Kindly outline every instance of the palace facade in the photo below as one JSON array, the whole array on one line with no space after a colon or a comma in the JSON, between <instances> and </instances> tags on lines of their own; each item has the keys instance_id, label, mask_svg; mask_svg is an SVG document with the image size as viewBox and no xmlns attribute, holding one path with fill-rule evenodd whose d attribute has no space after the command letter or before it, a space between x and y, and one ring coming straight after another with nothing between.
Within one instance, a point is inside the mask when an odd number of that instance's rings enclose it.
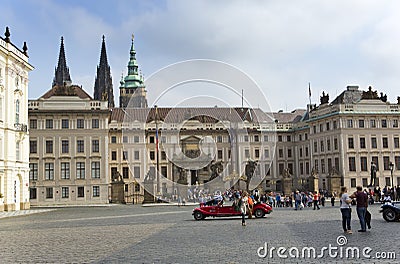
<instances>
[{"instance_id":1,"label":"palace facade","mask_svg":"<svg viewBox=\"0 0 400 264\"><path fill-rule=\"evenodd\" d=\"M10 39L10 31L6 26L5 37L0 37L0 211L11 211L30 208L29 197L29 144L27 124L28 124L28 94L29 72L33 70L33 66L28 63L27 45L25 41L21 51Z\"/></svg>"}]
</instances>

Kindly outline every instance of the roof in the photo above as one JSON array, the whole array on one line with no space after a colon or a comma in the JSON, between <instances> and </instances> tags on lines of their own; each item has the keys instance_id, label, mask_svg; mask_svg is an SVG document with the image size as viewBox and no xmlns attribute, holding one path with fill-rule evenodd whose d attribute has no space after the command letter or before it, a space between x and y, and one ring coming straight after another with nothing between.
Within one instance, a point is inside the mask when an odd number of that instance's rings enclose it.
<instances>
[{"instance_id":1,"label":"roof","mask_svg":"<svg viewBox=\"0 0 400 264\"><path fill-rule=\"evenodd\" d=\"M158 119L165 122L178 123L187 120L196 120L202 123L216 123L220 121L242 122L244 121L256 123L261 122L273 122L274 119L260 109L244 108L221 108L217 107L205 108L194 108L196 107L178 108L159 107L157 109ZM156 120L156 112L155 108L130 108L126 109L122 108L113 108L110 121L114 121L123 122L126 115L127 115L127 121L131 121L150 122Z\"/></svg>"},{"instance_id":2,"label":"roof","mask_svg":"<svg viewBox=\"0 0 400 264\"><path fill-rule=\"evenodd\" d=\"M91 96L83 90L81 86L76 85L66 86L60 86L56 85L39 98L42 99L47 99L54 96L77 96L81 99L88 99L93 100Z\"/></svg>"}]
</instances>

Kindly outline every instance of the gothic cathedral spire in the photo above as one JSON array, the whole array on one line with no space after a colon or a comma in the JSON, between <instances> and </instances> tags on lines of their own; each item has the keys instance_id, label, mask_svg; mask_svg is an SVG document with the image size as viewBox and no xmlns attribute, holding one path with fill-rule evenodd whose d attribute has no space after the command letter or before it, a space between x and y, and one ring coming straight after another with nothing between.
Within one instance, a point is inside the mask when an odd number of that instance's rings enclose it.
<instances>
[{"instance_id":1,"label":"gothic cathedral spire","mask_svg":"<svg viewBox=\"0 0 400 264\"><path fill-rule=\"evenodd\" d=\"M108 108L114 108L114 101L113 86L111 74L110 69L107 58L105 42L105 38L103 34L102 41L102 45L101 49L100 62L97 68L97 72L95 80L94 91L94 99L97 100L108 101Z\"/></svg>"},{"instance_id":2,"label":"gothic cathedral spire","mask_svg":"<svg viewBox=\"0 0 400 264\"><path fill-rule=\"evenodd\" d=\"M57 68L55 70L55 75L53 81L52 87L57 86L55 85L62 86L70 86L72 83L69 72L69 68L67 66L66 62L64 46L63 37L61 37L61 42L59 56Z\"/></svg>"}]
</instances>

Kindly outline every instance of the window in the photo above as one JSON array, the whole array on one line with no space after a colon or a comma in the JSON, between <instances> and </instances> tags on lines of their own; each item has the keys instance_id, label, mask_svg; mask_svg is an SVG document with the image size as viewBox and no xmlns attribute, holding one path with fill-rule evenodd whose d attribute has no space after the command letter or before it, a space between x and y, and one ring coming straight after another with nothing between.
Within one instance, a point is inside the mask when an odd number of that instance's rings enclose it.
<instances>
[{"instance_id":1,"label":"window","mask_svg":"<svg viewBox=\"0 0 400 264\"><path fill-rule=\"evenodd\" d=\"M368 179L366 178L362 178L362 183L363 187L367 187L368 185Z\"/></svg>"},{"instance_id":2,"label":"window","mask_svg":"<svg viewBox=\"0 0 400 264\"><path fill-rule=\"evenodd\" d=\"M269 135L264 135L264 142L268 142L269 141L268 136Z\"/></svg>"},{"instance_id":3,"label":"window","mask_svg":"<svg viewBox=\"0 0 400 264\"><path fill-rule=\"evenodd\" d=\"M391 178L389 177L385 177L385 185L388 186L392 186L391 182Z\"/></svg>"},{"instance_id":4,"label":"window","mask_svg":"<svg viewBox=\"0 0 400 264\"><path fill-rule=\"evenodd\" d=\"M387 121L388 120L384 119L382 120L381 121L381 127L383 128L387 128Z\"/></svg>"},{"instance_id":5,"label":"window","mask_svg":"<svg viewBox=\"0 0 400 264\"><path fill-rule=\"evenodd\" d=\"M134 171L134 178L140 178L140 167L139 166L135 166L134 169L133 173Z\"/></svg>"},{"instance_id":6,"label":"window","mask_svg":"<svg viewBox=\"0 0 400 264\"><path fill-rule=\"evenodd\" d=\"M259 135L254 135L254 140L255 142L259 142Z\"/></svg>"},{"instance_id":7,"label":"window","mask_svg":"<svg viewBox=\"0 0 400 264\"><path fill-rule=\"evenodd\" d=\"M69 120L67 119L62 119L62 129L68 129L69 127Z\"/></svg>"},{"instance_id":8,"label":"window","mask_svg":"<svg viewBox=\"0 0 400 264\"><path fill-rule=\"evenodd\" d=\"M317 153L318 151L318 146L316 141L314 141L314 152Z\"/></svg>"},{"instance_id":9,"label":"window","mask_svg":"<svg viewBox=\"0 0 400 264\"><path fill-rule=\"evenodd\" d=\"M278 165L278 169L279 175L282 175L284 170L284 164L283 163L279 163Z\"/></svg>"},{"instance_id":10,"label":"window","mask_svg":"<svg viewBox=\"0 0 400 264\"><path fill-rule=\"evenodd\" d=\"M377 161L379 161L377 156L373 156L372 158L372 162L376 165L376 170L379 171L379 162Z\"/></svg>"},{"instance_id":11,"label":"window","mask_svg":"<svg viewBox=\"0 0 400 264\"><path fill-rule=\"evenodd\" d=\"M150 151L149 153L150 157L150 160L155 160L155 152L154 151Z\"/></svg>"},{"instance_id":12,"label":"window","mask_svg":"<svg viewBox=\"0 0 400 264\"><path fill-rule=\"evenodd\" d=\"M64 198L69 198L69 187L62 187L61 192L61 197Z\"/></svg>"},{"instance_id":13,"label":"window","mask_svg":"<svg viewBox=\"0 0 400 264\"><path fill-rule=\"evenodd\" d=\"M117 152L116 151L112 151L111 155L111 159L113 160L117 160Z\"/></svg>"},{"instance_id":14,"label":"window","mask_svg":"<svg viewBox=\"0 0 400 264\"><path fill-rule=\"evenodd\" d=\"M395 119L393 121L393 128L398 128L398 121L399 120Z\"/></svg>"},{"instance_id":15,"label":"window","mask_svg":"<svg viewBox=\"0 0 400 264\"><path fill-rule=\"evenodd\" d=\"M387 137L383 137L382 140L382 147L384 148L388 148L388 138Z\"/></svg>"},{"instance_id":16,"label":"window","mask_svg":"<svg viewBox=\"0 0 400 264\"><path fill-rule=\"evenodd\" d=\"M95 161L91 163L91 174L92 178L98 178L96 179L100 178L100 163L99 161Z\"/></svg>"},{"instance_id":17,"label":"window","mask_svg":"<svg viewBox=\"0 0 400 264\"><path fill-rule=\"evenodd\" d=\"M316 134L317 132L315 124L313 127L313 133Z\"/></svg>"},{"instance_id":18,"label":"window","mask_svg":"<svg viewBox=\"0 0 400 264\"><path fill-rule=\"evenodd\" d=\"M303 149L301 146L299 149L299 156L302 157L303 157Z\"/></svg>"},{"instance_id":19,"label":"window","mask_svg":"<svg viewBox=\"0 0 400 264\"><path fill-rule=\"evenodd\" d=\"M84 140L77 140L77 152L79 153L83 153L84 151Z\"/></svg>"},{"instance_id":20,"label":"window","mask_svg":"<svg viewBox=\"0 0 400 264\"><path fill-rule=\"evenodd\" d=\"M99 128L99 119L92 119L92 128L95 129Z\"/></svg>"},{"instance_id":21,"label":"window","mask_svg":"<svg viewBox=\"0 0 400 264\"><path fill-rule=\"evenodd\" d=\"M287 149L287 154L288 158L291 158L292 156L292 149L290 148ZM256 158L257 158L257 157L256 156Z\"/></svg>"},{"instance_id":22,"label":"window","mask_svg":"<svg viewBox=\"0 0 400 264\"><path fill-rule=\"evenodd\" d=\"M282 136L280 134L278 137L278 141L281 142L282 142Z\"/></svg>"},{"instance_id":23,"label":"window","mask_svg":"<svg viewBox=\"0 0 400 264\"><path fill-rule=\"evenodd\" d=\"M395 156L395 159L394 166L396 170L400 170L400 156ZM398 181L398 185L400 185L400 181Z\"/></svg>"},{"instance_id":24,"label":"window","mask_svg":"<svg viewBox=\"0 0 400 264\"><path fill-rule=\"evenodd\" d=\"M356 168L355 157L349 157L349 171L356 171Z\"/></svg>"},{"instance_id":25,"label":"window","mask_svg":"<svg viewBox=\"0 0 400 264\"><path fill-rule=\"evenodd\" d=\"M321 159L320 163L321 161L321 173L325 173L325 160L323 159Z\"/></svg>"},{"instance_id":26,"label":"window","mask_svg":"<svg viewBox=\"0 0 400 264\"><path fill-rule=\"evenodd\" d=\"M122 175L124 179L129 179L129 167L123 167L123 174Z\"/></svg>"},{"instance_id":27,"label":"window","mask_svg":"<svg viewBox=\"0 0 400 264\"><path fill-rule=\"evenodd\" d=\"M92 152L94 153L98 153L99 151L99 140L95 139L97 140L92 140Z\"/></svg>"},{"instance_id":28,"label":"window","mask_svg":"<svg viewBox=\"0 0 400 264\"><path fill-rule=\"evenodd\" d=\"M168 178L168 171L167 166L161 166L161 175L166 178Z\"/></svg>"},{"instance_id":29,"label":"window","mask_svg":"<svg viewBox=\"0 0 400 264\"><path fill-rule=\"evenodd\" d=\"M223 154L222 150L218 150L217 153L217 159L222 159L223 157L222 158Z\"/></svg>"},{"instance_id":30,"label":"window","mask_svg":"<svg viewBox=\"0 0 400 264\"><path fill-rule=\"evenodd\" d=\"M33 199L37 199L37 189L35 188L29 188L30 199L32 200Z\"/></svg>"},{"instance_id":31,"label":"window","mask_svg":"<svg viewBox=\"0 0 400 264\"><path fill-rule=\"evenodd\" d=\"M30 122L30 129L37 129L37 120L35 119L31 119Z\"/></svg>"},{"instance_id":32,"label":"window","mask_svg":"<svg viewBox=\"0 0 400 264\"><path fill-rule=\"evenodd\" d=\"M291 136L289 135L287 135L287 141L290 142L291 142Z\"/></svg>"},{"instance_id":33,"label":"window","mask_svg":"<svg viewBox=\"0 0 400 264\"><path fill-rule=\"evenodd\" d=\"M150 136L149 139L149 143L155 143L155 139L154 136Z\"/></svg>"},{"instance_id":34,"label":"window","mask_svg":"<svg viewBox=\"0 0 400 264\"><path fill-rule=\"evenodd\" d=\"M53 153L53 141L51 140L46 140L46 153Z\"/></svg>"},{"instance_id":35,"label":"window","mask_svg":"<svg viewBox=\"0 0 400 264\"><path fill-rule=\"evenodd\" d=\"M333 122L333 129L337 129L338 128L337 123L337 122L335 119Z\"/></svg>"},{"instance_id":36,"label":"window","mask_svg":"<svg viewBox=\"0 0 400 264\"><path fill-rule=\"evenodd\" d=\"M31 140L30 143L30 153L37 153L37 141L35 140Z\"/></svg>"},{"instance_id":37,"label":"window","mask_svg":"<svg viewBox=\"0 0 400 264\"><path fill-rule=\"evenodd\" d=\"M326 124L326 130L329 131L330 129L330 123L328 121Z\"/></svg>"},{"instance_id":38,"label":"window","mask_svg":"<svg viewBox=\"0 0 400 264\"><path fill-rule=\"evenodd\" d=\"M118 173L119 175L117 168L118 167L111 167L111 175L113 179L118 177Z\"/></svg>"},{"instance_id":39,"label":"window","mask_svg":"<svg viewBox=\"0 0 400 264\"><path fill-rule=\"evenodd\" d=\"M45 180L54 180L54 163L45 163Z\"/></svg>"},{"instance_id":40,"label":"window","mask_svg":"<svg viewBox=\"0 0 400 264\"><path fill-rule=\"evenodd\" d=\"M264 158L269 158L269 149L264 149Z\"/></svg>"},{"instance_id":41,"label":"window","mask_svg":"<svg viewBox=\"0 0 400 264\"><path fill-rule=\"evenodd\" d=\"M80 129L84 129L84 119L77 119L77 128Z\"/></svg>"},{"instance_id":42,"label":"window","mask_svg":"<svg viewBox=\"0 0 400 264\"><path fill-rule=\"evenodd\" d=\"M53 129L53 120L51 119L46 119L46 129Z\"/></svg>"},{"instance_id":43,"label":"window","mask_svg":"<svg viewBox=\"0 0 400 264\"><path fill-rule=\"evenodd\" d=\"M399 141L399 137L394 137L394 148L399 148L400 146Z\"/></svg>"},{"instance_id":44,"label":"window","mask_svg":"<svg viewBox=\"0 0 400 264\"><path fill-rule=\"evenodd\" d=\"M355 178L351 178L350 181L351 188L355 188L356 186L356 179Z\"/></svg>"},{"instance_id":45,"label":"window","mask_svg":"<svg viewBox=\"0 0 400 264\"><path fill-rule=\"evenodd\" d=\"M300 168L300 174L303 175L304 173L304 166L302 162L299 164Z\"/></svg>"},{"instance_id":46,"label":"window","mask_svg":"<svg viewBox=\"0 0 400 264\"><path fill-rule=\"evenodd\" d=\"M305 155L307 158L309 154L309 150L307 145L305 148Z\"/></svg>"},{"instance_id":47,"label":"window","mask_svg":"<svg viewBox=\"0 0 400 264\"><path fill-rule=\"evenodd\" d=\"M217 137L217 142L220 143L222 142L222 137L223 136L219 135Z\"/></svg>"},{"instance_id":48,"label":"window","mask_svg":"<svg viewBox=\"0 0 400 264\"><path fill-rule=\"evenodd\" d=\"M136 192L140 192L140 185L138 184L133 185L135 186L134 191Z\"/></svg>"},{"instance_id":49,"label":"window","mask_svg":"<svg viewBox=\"0 0 400 264\"><path fill-rule=\"evenodd\" d=\"M135 143L139 143L139 136L134 136L133 139L134 144Z\"/></svg>"},{"instance_id":50,"label":"window","mask_svg":"<svg viewBox=\"0 0 400 264\"><path fill-rule=\"evenodd\" d=\"M319 164L317 159L315 160L314 161L314 167L317 172L319 172L319 165L317 164Z\"/></svg>"},{"instance_id":51,"label":"window","mask_svg":"<svg viewBox=\"0 0 400 264\"><path fill-rule=\"evenodd\" d=\"M19 124L20 114L20 102L18 98L15 102L15 123L18 124Z\"/></svg>"},{"instance_id":52,"label":"window","mask_svg":"<svg viewBox=\"0 0 400 264\"><path fill-rule=\"evenodd\" d=\"M390 157L388 156L384 156L383 159L384 170L390 170L389 167L390 161Z\"/></svg>"},{"instance_id":53,"label":"window","mask_svg":"<svg viewBox=\"0 0 400 264\"><path fill-rule=\"evenodd\" d=\"M354 139L350 137L349 139L348 137L348 148L350 149L354 149Z\"/></svg>"},{"instance_id":54,"label":"window","mask_svg":"<svg viewBox=\"0 0 400 264\"><path fill-rule=\"evenodd\" d=\"M338 148L338 139L336 138L334 138L334 150L337 150Z\"/></svg>"},{"instance_id":55,"label":"window","mask_svg":"<svg viewBox=\"0 0 400 264\"><path fill-rule=\"evenodd\" d=\"M38 180L38 164L36 163L30 163L29 166L30 169L29 174L29 180L36 180L34 181Z\"/></svg>"},{"instance_id":56,"label":"window","mask_svg":"<svg viewBox=\"0 0 400 264\"><path fill-rule=\"evenodd\" d=\"M370 128L376 128L376 121L374 120L370 120Z\"/></svg>"},{"instance_id":57,"label":"window","mask_svg":"<svg viewBox=\"0 0 400 264\"><path fill-rule=\"evenodd\" d=\"M128 143L128 137L127 136L123 136L123 143Z\"/></svg>"},{"instance_id":58,"label":"window","mask_svg":"<svg viewBox=\"0 0 400 264\"><path fill-rule=\"evenodd\" d=\"M111 139L111 143L117 143L116 136L112 136Z\"/></svg>"},{"instance_id":59,"label":"window","mask_svg":"<svg viewBox=\"0 0 400 264\"><path fill-rule=\"evenodd\" d=\"M85 179L85 162L76 162L76 178L79 179Z\"/></svg>"},{"instance_id":60,"label":"window","mask_svg":"<svg viewBox=\"0 0 400 264\"><path fill-rule=\"evenodd\" d=\"M310 169L309 162L306 162L306 174L309 174L310 173Z\"/></svg>"},{"instance_id":61,"label":"window","mask_svg":"<svg viewBox=\"0 0 400 264\"><path fill-rule=\"evenodd\" d=\"M371 148L377 148L377 138L375 137L371 137Z\"/></svg>"},{"instance_id":62,"label":"window","mask_svg":"<svg viewBox=\"0 0 400 264\"><path fill-rule=\"evenodd\" d=\"M69 141L67 140L62 140L62 153L69 153Z\"/></svg>"},{"instance_id":63,"label":"window","mask_svg":"<svg viewBox=\"0 0 400 264\"><path fill-rule=\"evenodd\" d=\"M320 146L321 152L324 152L324 142L322 139L320 142Z\"/></svg>"},{"instance_id":64,"label":"window","mask_svg":"<svg viewBox=\"0 0 400 264\"><path fill-rule=\"evenodd\" d=\"M302 135L300 133L299 137L299 141L302 141Z\"/></svg>"},{"instance_id":65,"label":"window","mask_svg":"<svg viewBox=\"0 0 400 264\"><path fill-rule=\"evenodd\" d=\"M360 148L365 149L366 147L366 142L365 137L360 137Z\"/></svg>"},{"instance_id":66,"label":"window","mask_svg":"<svg viewBox=\"0 0 400 264\"><path fill-rule=\"evenodd\" d=\"M365 123L363 119L360 119L359 122L359 128L364 128L365 127Z\"/></svg>"},{"instance_id":67,"label":"window","mask_svg":"<svg viewBox=\"0 0 400 264\"><path fill-rule=\"evenodd\" d=\"M329 139L327 139L327 151L331 151L331 140Z\"/></svg>"},{"instance_id":68,"label":"window","mask_svg":"<svg viewBox=\"0 0 400 264\"><path fill-rule=\"evenodd\" d=\"M134 151L134 160L140 160L140 152L138 151Z\"/></svg>"},{"instance_id":69,"label":"window","mask_svg":"<svg viewBox=\"0 0 400 264\"><path fill-rule=\"evenodd\" d=\"M348 119L347 122L347 128L353 128L353 120L352 119Z\"/></svg>"},{"instance_id":70,"label":"window","mask_svg":"<svg viewBox=\"0 0 400 264\"><path fill-rule=\"evenodd\" d=\"M245 158L249 158L250 156L249 149L245 149L244 156L245 154Z\"/></svg>"},{"instance_id":71,"label":"window","mask_svg":"<svg viewBox=\"0 0 400 264\"><path fill-rule=\"evenodd\" d=\"M78 193L77 197L84 197L84 187L83 186L79 186L78 189Z\"/></svg>"},{"instance_id":72,"label":"window","mask_svg":"<svg viewBox=\"0 0 400 264\"><path fill-rule=\"evenodd\" d=\"M278 153L279 158L283 158L283 149L280 149L279 148Z\"/></svg>"},{"instance_id":73,"label":"window","mask_svg":"<svg viewBox=\"0 0 400 264\"><path fill-rule=\"evenodd\" d=\"M322 132L323 132L323 124L320 124L319 127L319 131Z\"/></svg>"},{"instance_id":74,"label":"window","mask_svg":"<svg viewBox=\"0 0 400 264\"><path fill-rule=\"evenodd\" d=\"M367 157L360 157L361 172L362 171L368 171L368 168Z\"/></svg>"},{"instance_id":75,"label":"window","mask_svg":"<svg viewBox=\"0 0 400 264\"><path fill-rule=\"evenodd\" d=\"M123 151L123 160L127 160L128 158L128 151Z\"/></svg>"},{"instance_id":76,"label":"window","mask_svg":"<svg viewBox=\"0 0 400 264\"><path fill-rule=\"evenodd\" d=\"M167 159L166 152L165 151L161 151L161 158L162 160L166 160Z\"/></svg>"},{"instance_id":77,"label":"window","mask_svg":"<svg viewBox=\"0 0 400 264\"><path fill-rule=\"evenodd\" d=\"M49 199L53 198L53 188L51 187L46 187L46 198Z\"/></svg>"},{"instance_id":78,"label":"window","mask_svg":"<svg viewBox=\"0 0 400 264\"><path fill-rule=\"evenodd\" d=\"M100 187L98 186L93 186L93 197L100 197Z\"/></svg>"},{"instance_id":79,"label":"window","mask_svg":"<svg viewBox=\"0 0 400 264\"><path fill-rule=\"evenodd\" d=\"M70 179L70 163L68 162L61 162L61 179Z\"/></svg>"}]
</instances>

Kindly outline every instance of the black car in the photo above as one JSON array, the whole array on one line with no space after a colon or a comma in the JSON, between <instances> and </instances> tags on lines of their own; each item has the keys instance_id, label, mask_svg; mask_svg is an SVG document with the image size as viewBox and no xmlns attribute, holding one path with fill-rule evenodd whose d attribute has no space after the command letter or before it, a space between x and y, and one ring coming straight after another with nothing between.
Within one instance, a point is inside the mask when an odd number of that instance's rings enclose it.
<instances>
[{"instance_id":1,"label":"black car","mask_svg":"<svg viewBox=\"0 0 400 264\"><path fill-rule=\"evenodd\" d=\"M380 212L382 213L384 219L389 222L400 221L400 207L397 206L393 203L387 203L383 205L382 204Z\"/></svg>"}]
</instances>

